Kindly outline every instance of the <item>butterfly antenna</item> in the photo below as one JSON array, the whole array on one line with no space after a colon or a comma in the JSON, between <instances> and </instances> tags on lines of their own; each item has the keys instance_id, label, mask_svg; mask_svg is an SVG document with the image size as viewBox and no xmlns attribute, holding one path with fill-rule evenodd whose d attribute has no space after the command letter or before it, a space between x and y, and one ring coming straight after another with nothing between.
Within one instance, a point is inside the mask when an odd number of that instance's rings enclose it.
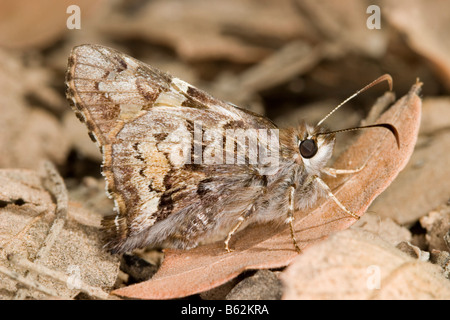
<instances>
[{"instance_id":1,"label":"butterfly antenna","mask_svg":"<svg viewBox=\"0 0 450 320\"><path fill-rule=\"evenodd\" d=\"M344 129L332 131L324 132L317 133L316 136L321 135L325 135L343 132L353 131L358 130L372 128L380 127L388 129L393 134L395 138L397 143L397 147L400 148L400 141L398 132L396 128L392 124L386 123L378 123L380 124L375 124L371 125L363 126L356 127Z\"/></svg>"},{"instance_id":2,"label":"butterfly antenna","mask_svg":"<svg viewBox=\"0 0 450 320\"><path fill-rule=\"evenodd\" d=\"M329 117L343 105L360 94L361 93L374 86L384 81L387 81L389 85L389 90L392 91L393 86L393 82L392 77L388 74L384 74L372 82L356 92L341 103L330 112L321 120L318 122L317 126L319 126Z\"/></svg>"}]
</instances>

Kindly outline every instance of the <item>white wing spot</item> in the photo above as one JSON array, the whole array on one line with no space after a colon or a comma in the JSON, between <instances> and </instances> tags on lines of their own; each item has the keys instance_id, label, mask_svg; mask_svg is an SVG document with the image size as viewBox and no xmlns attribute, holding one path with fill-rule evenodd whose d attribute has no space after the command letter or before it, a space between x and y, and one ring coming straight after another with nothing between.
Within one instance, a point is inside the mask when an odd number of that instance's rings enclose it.
<instances>
[{"instance_id":1,"label":"white wing spot","mask_svg":"<svg viewBox=\"0 0 450 320\"><path fill-rule=\"evenodd\" d=\"M185 93L187 93L189 87L193 87L193 86L186 82L177 78L173 78L172 80L172 84L175 88L184 92Z\"/></svg>"}]
</instances>

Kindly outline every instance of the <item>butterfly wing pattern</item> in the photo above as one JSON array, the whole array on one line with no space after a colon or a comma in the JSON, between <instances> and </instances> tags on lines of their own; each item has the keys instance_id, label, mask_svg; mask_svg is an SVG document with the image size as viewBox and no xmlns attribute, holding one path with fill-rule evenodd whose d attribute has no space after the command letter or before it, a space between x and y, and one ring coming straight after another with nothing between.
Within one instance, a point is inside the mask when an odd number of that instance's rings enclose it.
<instances>
[{"instance_id":1,"label":"butterfly wing pattern","mask_svg":"<svg viewBox=\"0 0 450 320\"><path fill-rule=\"evenodd\" d=\"M209 154L211 158L224 160L229 155L233 156L241 141L236 134L233 139L235 144L232 149L224 148L223 135L230 130L255 129L276 129L275 125L268 119L219 100L185 82L160 71L116 50L98 45L82 45L74 48L69 58L66 77L67 97L78 118L87 126L91 138L99 147L103 156L102 172L106 179L108 195L114 199L116 214L104 218L102 224L105 232L108 249L113 252L124 252L146 245L161 247L189 248L201 243L223 238L237 220L267 188L267 177L261 174L257 165L248 165L250 151L245 158L246 164L207 164L202 154ZM247 139L261 139L256 130L247 130ZM193 139L196 134L203 138Z\"/></svg>"}]
</instances>

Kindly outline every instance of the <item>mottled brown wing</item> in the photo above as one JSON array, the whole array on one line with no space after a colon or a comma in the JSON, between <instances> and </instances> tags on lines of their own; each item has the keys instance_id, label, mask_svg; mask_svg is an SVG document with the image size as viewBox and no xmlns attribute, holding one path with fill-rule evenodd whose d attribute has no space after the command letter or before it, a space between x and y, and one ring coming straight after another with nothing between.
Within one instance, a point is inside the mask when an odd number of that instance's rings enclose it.
<instances>
[{"instance_id":1,"label":"mottled brown wing","mask_svg":"<svg viewBox=\"0 0 450 320\"><path fill-rule=\"evenodd\" d=\"M131 247L123 247L124 240L143 232L172 213L186 210L197 191L203 180L213 181L220 180L222 185L226 185L224 172L193 165L197 161L191 157L192 165L186 165L185 158L180 157L176 149L182 140L194 149L192 138L196 124L201 123L201 130L216 129L275 128L274 124L264 117L248 112L216 99L183 81L173 77L113 49L97 45L83 45L74 48L69 58L66 80L67 88L67 96L78 118L87 125L91 139L97 143L103 154L103 174L106 178L108 194L115 199L117 215L105 219L103 223L106 231L110 250L122 251Z\"/></svg>"}]
</instances>

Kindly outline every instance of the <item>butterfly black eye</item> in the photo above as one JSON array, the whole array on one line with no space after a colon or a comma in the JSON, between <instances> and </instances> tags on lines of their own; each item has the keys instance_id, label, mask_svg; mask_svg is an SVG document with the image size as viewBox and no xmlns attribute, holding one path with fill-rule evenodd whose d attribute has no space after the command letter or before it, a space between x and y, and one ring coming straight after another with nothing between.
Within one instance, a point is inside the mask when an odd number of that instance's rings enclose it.
<instances>
[{"instance_id":1,"label":"butterfly black eye","mask_svg":"<svg viewBox=\"0 0 450 320\"><path fill-rule=\"evenodd\" d=\"M311 158L317 153L318 149L317 145L315 141L311 139L306 139L301 142L299 147L300 153L302 157L307 159Z\"/></svg>"}]
</instances>

